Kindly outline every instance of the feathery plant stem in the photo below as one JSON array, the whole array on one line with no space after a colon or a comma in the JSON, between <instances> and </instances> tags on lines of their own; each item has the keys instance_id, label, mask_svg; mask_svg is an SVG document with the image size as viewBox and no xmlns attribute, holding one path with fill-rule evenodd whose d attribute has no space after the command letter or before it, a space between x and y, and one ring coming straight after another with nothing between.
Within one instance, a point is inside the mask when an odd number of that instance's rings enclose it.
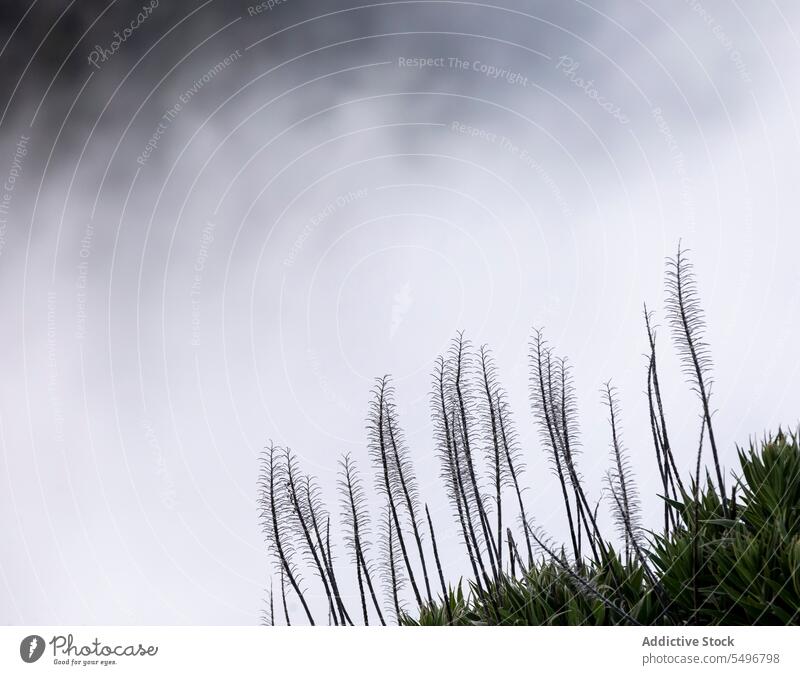
<instances>
[{"instance_id":1,"label":"feathery plant stem","mask_svg":"<svg viewBox=\"0 0 800 675\"><path fill-rule=\"evenodd\" d=\"M352 626L354 625L342 601L338 586L334 572L333 561L333 557L331 551L330 524L330 517L328 514L326 522L326 544L327 558L329 562L330 578L339 610L342 616L342 625L346 623Z\"/></svg>"},{"instance_id":2,"label":"feathery plant stem","mask_svg":"<svg viewBox=\"0 0 800 675\"><path fill-rule=\"evenodd\" d=\"M458 448L457 445L454 449L454 456L457 482L459 491L459 497L463 506L466 517L466 522L474 553L483 578L488 584L490 580L484 564L480 545L476 533L471 512L470 502L467 495L463 478L463 471L460 464ZM452 420L455 424L455 416ZM455 410L452 415L455 415Z\"/></svg>"},{"instance_id":3,"label":"feathery plant stem","mask_svg":"<svg viewBox=\"0 0 800 675\"><path fill-rule=\"evenodd\" d=\"M660 434L665 456L667 475L672 481L673 496L677 496L675 489L674 481L677 481L680 492L685 491L675 461L668 433L666 420L658 373L656 350L656 336L655 331L650 322L650 315L645 304L644 311L652 364L652 380L653 392L655 396L660 424Z\"/></svg>"},{"instance_id":4,"label":"feathery plant stem","mask_svg":"<svg viewBox=\"0 0 800 675\"><path fill-rule=\"evenodd\" d=\"M721 498L723 513L728 518L728 507L725 486L715 439L710 406L711 387L712 383L710 378L711 360L709 349L703 338L705 331L704 315L699 303L696 284L691 264L686 256L686 252L679 243L676 257L668 261L667 282L667 305L679 349L685 362L685 368L692 380L701 402Z\"/></svg>"},{"instance_id":5,"label":"feathery plant stem","mask_svg":"<svg viewBox=\"0 0 800 675\"><path fill-rule=\"evenodd\" d=\"M563 445L563 452L568 473L575 492L578 515L583 519L586 528L589 543L596 558L597 555L593 542L595 542L603 555L607 557L608 553L601 532L584 491L576 466L571 438L572 421L574 413L572 409L574 395L569 377L569 371L565 359L561 358L558 363L558 371L560 396L561 430L560 435ZM580 553L580 536L578 540L579 552L578 561L582 560ZM592 535L588 533L591 525Z\"/></svg>"},{"instance_id":6,"label":"feathery plant stem","mask_svg":"<svg viewBox=\"0 0 800 675\"><path fill-rule=\"evenodd\" d=\"M653 573L647 560L647 557L643 551L638 539L639 532L634 530L631 520L627 519L624 524L626 531L626 537L633 555L641 566L643 572L652 586L663 601L666 596L660 583ZM619 510L625 509L624 505L620 502L619 497L616 493L612 491L612 497L616 504L616 508ZM627 564L630 565L630 559Z\"/></svg>"},{"instance_id":7,"label":"feathery plant stem","mask_svg":"<svg viewBox=\"0 0 800 675\"><path fill-rule=\"evenodd\" d=\"M422 599L414 575L413 569L410 562L397 511L395 500L395 494L396 490L393 485L393 477L390 477L390 465L386 446L385 423L385 398L388 381L387 376L379 379L376 389L377 400L374 404L372 425L375 432L375 441L377 445L378 453L376 462L382 475L383 483L383 488L387 497L390 516L394 522L394 528L397 534L398 541L409 578L418 606L422 604Z\"/></svg>"},{"instance_id":8,"label":"feathery plant stem","mask_svg":"<svg viewBox=\"0 0 800 675\"><path fill-rule=\"evenodd\" d=\"M490 424L491 446L492 450L491 455L493 470L493 479L495 490L495 501L497 524L496 556L498 569L502 570L503 529L502 524L502 491L501 452L497 418L490 370L491 366L488 361L488 352L485 345L480 347L480 362L483 386L486 399L486 403Z\"/></svg>"},{"instance_id":9,"label":"feathery plant stem","mask_svg":"<svg viewBox=\"0 0 800 675\"><path fill-rule=\"evenodd\" d=\"M549 364L550 359L549 354L545 346L542 331L537 329L534 333L534 338L532 346L532 357L534 373L534 381L531 388L531 396L535 415L545 429L546 443L551 448L554 465L562 492L573 549L576 558L580 558L580 551L576 537L576 533L559 449L559 445L556 440L553 421L551 417L551 398L547 393L545 373L545 358ZM529 528L526 520L525 527Z\"/></svg>"},{"instance_id":10,"label":"feathery plant stem","mask_svg":"<svg viewBox=\"0 0 800 675\"><path fill-rule=\"evenodd\" d=\"M444 358L440 356L437 360L434 372L434 389L432 394L433 418L437 433L438 452L442 466L442 474L450 501L455 505L463 538L473 570L474 578L479 581L478 567L466 521L462 500L460 483L457 464L454 455L457 450L453 435L453 426L448 418L448 411L445 396L446 363Z\"/></svg>"},{"instance_id":11,"label":"feathery plant stem","mask_svg":"<svg viewBox=\"0 0 800 675\"><path fill-rule=\"evenodd\" d=\"M571 383L567 378L568 369L564 359L557 359L557 383L554 389L551 362L548 354L547 376L548 380L548 393L551 398L551 406L554 411L554 426L556 439L560 445L560 454L575 496L578 533L577 539L578 551L576 559L579 566L583 563L582 550L581 521L585 528L594 559L599 560L595 541L605 557L606 553L602 537L582 487L581 481L577 471L570 442L573 413Z\"/></svg>"},{"instance_id":12,"label":"feathery plant stem","mask_svg":"<svg viewBox=\"0 0 800 675\"><path fill-rule=\"evenodd\" d=\"M322 514L318 515L322 510L316 490L316 486L312 485L311 477L306 475L304 481L305 495L312 528L314 532L324 567L326 571L342 625L352 622L343 603L335 574L330 544L330 516L326 514L326 541L323 543L319 527L319 519Z\"/></svg>"},{"instance_id":13,"label":"feathery plant stem","mask_svg":"<svg viewBox=\"0 0 800 675\"><path fill-rule=\"evenodd\" d=\"M618 432L618 403L615 390L608 381L603 389L604 403L608 408L612 439L612 452L615 469L609 477L609 487L614 499L620 521L623 530L626 552L626 557L630 557L634 529L635 509L639 506L634 502L634 498L630 493L628 483L628 475L630 471L620 440Z\"/></svg>"},{"instance_id":14,"label":"feathery plant stem","mask_svg":"<svg viewBox=\"0 0 800 675\"><path fill-rule=\"evenodd\" d=\"M660 596L664 596L661 586L651 570L640 544L641 532L641 507L632 474L621 438L619 404L615 388L608 381L603 390L604 401L608 409L612 438L611 442L614 467L608 477L608 483L618 518L623 530L626 552L626 560L630 566L632 554L638 561L645 575Z\"/></svg>"},{"instance_id":15,"label":"feathery plant stem","mask_svg":"<svg viewBox=\"0 0 800 675\"><path fill-rule=\"evenodd\" d=\"M470 511L469 504L464 487L457 445L452 447L451 459L453 470L453 481L455 485L455 497L465 542L473 569L475 578L480 585L481 574L488 581L483 561L477 541ZM455 410L452 414L453 427L455 427ZM479 576L478 569L479 567L481 573Z\"/></svg>"},{"instance_id":16,"label":"feathery plant stem","mask_svg":"<svg viewBox=\"0 0 800 675\"><path fill-rule=\"evenodd\" d=\"M477 481L472 454L467 416L467 409L462 384L465 345L462 332L457 338L456 353L456 364L454 384L457 401L458 413L460 417L461 433L464 450L464 456L473 494L477 508L490 565L494 578L498 579L498 574L495 561L493 540L489 533L488 522L482 496Z\"/></svg>"},{"instance_id":17,"label":"feathery plant stem","mask_svg":"<svg viewBox=\"0 0 800 675\"><path fill-rule=\"evenodd\" d=\"M507 541L509 550L510 570L511 577L516 577L516 565L518 564L521 571L525 569L525 567L520 556L518 548L512 532L510 528L507 528ZM533 565L529 563L528 568L530 569ZM526 531L526 538L529 538L529 536ZM527 530L527 527L523 529Z\"/></svg>"},{"instance_id":18,"label":"feathery plant stem","mask_svg":"<svg viewBox=\"0 0 800 675\"><path fill-rule=\"evenodd\" d=\"M320 561L315 544L312 539L309 527L303 512L298 495L296 462L290 450L286 447L284 457L286 469L286 482L289 492L290 502L293 507L294 517L293 522L297 524L300 533L306 545L308 553L312 559L324 588L330 608L334 615L334 620L337 626L338 622L335 615L334 602L326 573Z\"/></svg>"},{"instance_id":19,"label":"feathery plant stem","mask_svg":"<svg viewBox=\"0 0 800 675\"><path fill-rule=\"evenodd\" d=\"M362 611L362 615L364 626L369 626L369 617L366 600L363 575L360 557L356 553L356 570L357 580Z\"/></svg>"},{"instance_id":20,"label":"feathery plant stem","mask_svg":"<svg viewBox=\"0 0 800 675\"><path fill-rule=\"evenodd\" d=\"M265 532L275 551L281 568L298 597L309 621L310 625L315 625L314 620L296 576L293 572L287 552L287 543L285 539L285 534L281 532L279 520L276 489L280 471L285 473L285 468L278 465L276 457L279 449L271 443L264 459L266 465L262 477L262 497L260 497L262 518L265 523Z\"/></svg>"},{"instance_id":21,"label":"feathery plant stem","mask_svg":"<svg viewBox=\"0 0 800 675\"><path fill-rule=\"evenodd\" d=\"M373 584L369 566L366 560L367 537L369 526L369 514L366 507L366 499L362 482L350 455L346 454L340 462L340 468L338 484L341 504L346 530L346 542L352 552L360 578L362 574L372 599L374 607L381 623L385 626L385 622ZM367 613L362 589L362 612Z\"/></svg>"},{"instance_id":22,"label":"feathery plant stem","mask_svg":"<svg viewBox=\"0 0 800 675\"><path fill-rule=\"evenodd\" d=\"M399 623L402 612L399 601L399 582L395 559L394 546L395 534L393 530L393 520L390 513L387 513L388 539L388 561L390 576L390 586L392 595L393 605L397 622Z\"/></svg>"},{"instance_id":23,"label":"feathery plant stem","mask_svg":"<svg viewBox=\"0 0 800 675\"><path fill-rule=\"evenodd\" d=\"M502 442L509 473L517 499L520 512L520 517L524 523L528 521L518 475L522 468L517 466L511 450L511 440L507 432L503 414L504 406L504 402L502 396L498 396L498 405L497 410ZM533 555L530 537L527 531L527 528L523 527L527 547L529 567L533 565Z\"/></svg>"},{"instance_id":24,"label":"feathery plant stem","mask_svg":"<svg viewBox=\"0 0 800 675\"><path fill-rule=\"evenodd\" d=\"M425 557L418 522L417 506L414 499L415 493L414 477L411 471L410 463L398 447L398 439L395 433L395 417L393 403L390 396L386 403L386 424L393 455L394 466L400 486L403 499L411 525L421 564L428 601L433 602ZM387 393L392 394L391 387Z\"/></svg>"},{"instance_id":25,"label":"feathery plant stem","mask_svg":"<svg viewBox=\"0 0 800 675\"><path fill-rule=\"evenodd\" d=\"M697 457L693 489L692 536L692 556L691 560L692 568L692 580L693 603L694 612L692 617L695 623L697 622L696 613L700 604L699 597L699 558L700 554L699 543L700 522L699 515L699 502L700 480L702 453L704 442L704 436L707 420L704 415L701 424L701 429Z\"/></svg>"},{"instance_id":26,"label":"feathery plant stem","mask_svg":"<svg viewBox=\"0 0 800 675\"><path fill-rule=\"evenodd\" d=\"M460 469L456 455L454 461L455 466L453 470L454 476L453 480L456 485L456 501L463 537L468 553L469 558L472 566L475 579L480 585L480 576L478 572L478 567L480 567L482 575L486 578L486 573L480 556L480 552L477 547L474 530L468 510L468 506L460 474Z\"/></svg>"},{"instance_id":27,"label":"feathery plant stem","mask_svg":"<svg viewBox=\"0 0 800 675\"><path fill-rule=\"evenodd\" d=\"M674 527L674 515L670 506L670 478L668 460L665 456L663 443L655 413L652 378L653 366L652 356L650 357L648 363L647 391L649 410L650 425L659 473L662 482L664 507L664 536L668 536L671 521ZM676 498L673 485L672 499Z\"/></svg>"},{"instance_id":28,"label":"feathery plant stem","mask_svg":"<svg viewBox=\"0 0 800 675\"><path fill-rule=\"evenodd\" d=\"M427 502L424 507L429 528L434 556L442 592L442 600L445 606L448 622L452 623L453 619L452 610L450 606L447 588L439 555L434 529Z\"/></svg>"},{"instance_id":29,"label":"feathery plant stem","mask_svg":"<svg viewBox=\"0 0 800 675\"><path fill-rule=\"evenodd\" d=\"M353 553L356 565L357 578L361 602L364 625L369 625L369 620L364 588L364 584L361 561L362 556L360 535L361 527L354 486L356 479L349 454L345 454L340 463L339 491L342 498L342 505L344 509L344 518L346 525L349 525L351 532ZM363 505L363 492L362 495L362 507Z\"/></svg>"},{"instance_id":30,"label":"feathery plant stem","mask_svg":"<svg viewBox=\"0 0 800 675\"><path fill-rule=\"evenodd\" d=\"M375 609L381 624L385 626L386 622L373 584L372 577L369 571L363 552L359 552L359 558L362 572L364 575L373 603Z\"/></svg>"},{"instance_id":31,"label":"feathery plant stem","mask_svg":"<svg viewBox=\"0 0 800 675\"><path fill-rule=\"evenodd\" d=\"M462 475L462 470L460 466L459 455L457 451L454 454L456 466L456 474L460 496L460 500L463 505L468 532L472 548L483 578L488 585L490 579L486 570L474 526Z\"/></svg>"},{"instance_id":32,"label":"feathery plant stem","mask_svg":"<svg viewBox=\"0 0 800 675\"><path fill-rule=\"evenodd\" d=\"M286 597L285 576L283 566L280 569L280 581L282 601L286 625L291 627L291 623Z\"/></svg>"}]
</instances>

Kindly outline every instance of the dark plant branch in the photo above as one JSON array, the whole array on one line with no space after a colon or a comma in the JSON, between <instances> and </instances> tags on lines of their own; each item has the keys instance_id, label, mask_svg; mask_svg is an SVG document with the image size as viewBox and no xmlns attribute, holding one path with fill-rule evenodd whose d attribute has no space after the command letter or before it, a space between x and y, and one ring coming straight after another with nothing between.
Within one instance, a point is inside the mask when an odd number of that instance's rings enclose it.
<instances>
[{"instance_id":1,"label":"dark plant branch","mask_svg":"<svg viewBox=\"0 0 800 675\"><path fill-rule=\"evenodd\" d=\"M310 558L323 585L335 624L338 625L338 620L335 613L333 597L326 572L320 560L310 529L310 520L311 516L299 494L299 483L301 479L295 458L290 449L286 448L284 452L284 461L286 469L286 484L289 498L292 509L289 521L296 531L296 536L303 542L305 554Z\"/></svg>"},{"instance_id":2,"label":"dark plant branch","mask_svg":"<svg viewBox=\"0 0 800 675\"><path fill-rule=\"evenodd\" d=\"M668 536L671 521L674 527L674 515L669 502L670 496L675 499L674 485L671 480L669 462L665 455L663 442L655 412L653 389L653 360L651 355L648 362L647 391L650 425L657 462L663 490L664 512L664 536ZM671 496L670 487L674 488Z\"/></svg>"},{"instance_id":3,"label":"dark plant branch","mask_svg":"<svg viewBox=\"0 0 800 675\"><path fill-rule=\"evenodd\" d=\"M427 504L425 504L425 511L431 537L433 551L442 592L442 602L444 603L449 623L453 623L453 617L448 594L436 541L435 532Z\"/></svg>"},{"instance_id":4,"label":"dark plant branch","mask_svg":"<svg viewBox=\"0 0 800 675\"><path fill-rule=\"evenodd\" d=\"M552 389L549 385L550 380L549 375L551 368L551 356L550 351L547 347L541 330L535 330L533 340L531 344L531 358L533 375L531 381L531 399L534 415L540 425L544 443L550 448L553 466L557 475L562 492L573 549L576 559L580 559L580 553L569 495L567 491L564 469L559 443L556 438L553 404Z\"/></svg>"},{"instance_id":5,"label":"dark plant branch","mask_svg":"<svg viewBox=\"0 0 800 675\"><path fill-rule=\"evenodd\" d=\"M520 555L517 546L510 528L507 528L507 539L509 551L510 569L510 573L512 577L516 577L516 565L518 564L522 572L526 569ZM527 528L523 528L526 530L526 538L530 536L527 533ZM528 565L528 569L532 568L532 563Z\"/></svg>"},{"instance_id":6,"label":"dark plant branch","mask_svg":"<svg viewBox=\"0 0 800 675\"><path fill-rule=\"evenodd\" d=\"M354 625L343 603L336 576L330 542L330 516L323 504L317 484L310 476L306 475L304 479L304 494L311 523L324 566L328 576L341 623ZM326 537L324 546L322 540L319 523L324 520L326 524Z\"/></svg>"},{"instance_id":7,"label":"dark plant branch","mask_svg":"<svg viewBox=\"0 0 800 675\"><path fill-rule=\"evenodd\" d=\"M495 367L486 345L480 347L479 353L480 367L480 385L483 391L483 406L480 412L480 417L484 422L486 428L484 433L487 438L488 453L491 481L495 490L494 498L496 514L496 543L495 548L498 568L502 571L503 528L502 517L502 487L507 470L504 454L501 450L501 442L497 412Z\"/></svg>"},{"instance_id":8,"label":"dark plant branch","mask_svg":"<svg viewBox=\"0 0 800 675\"><path fill-rule=\"evenodd\" d=\"M700 605L699 592L699 573L700 565L699 561L700 553L699 543L700 537L699 506L700 475L701 469L702 453L704 442L704 435L706 427L706 418L703 417L701 425L700 440L699 440L694 482L693 491L693 511L691 527L692 527L692 584L694 615L695 623L697 611Z\"/></svg>"},{"instance_id":9,"label":"dark plant branch","mask_svg":"<svg viewBox=\"0 0 800 675\"><path fill-rule=\"evenodd\" d=\"M609 382L604 386L603 393L604 403L608 408L611 433L611 444L613 468L608 472L607 479L608 486L613 499L612 505L617 521L625 542L626 558L630 559L632 548L637 547L640 536L641 509L636 488L627 454L622 444L620 422L619 404L615 388Z\"/></svg>"},{"instance_id":10,"label":"dark plant branch","mask_svg":"<svg viewBox=\"0 0 800 675\"><path fill-rule=\"evenodd\" d=\"M397 487L399 483L395 464L390 460L388 448L388 434L386 430L386 396L388 384L388 377L378 379L374 392L374 396L371 406L368 428L370 435L370 453L379 476L377 482L378 492L386 496L390 516L394 522L393 530L396 534L399 545L413 591L418 605L422 605L422 598L420 594L409 558L398 514L397 503Z\"/></svg>"},{"instance_id":11,"label":"dark plant branch","mask_svg":"<svg viewBox=\"0 0 800 675\"><path fill-rule=\"evenodd\" d=\"M398 624L403 614L403 609L400 601L404 581L396 559L396 553L398 541L398 534L394 526L395 521L388 507L382 520L383 524L382 548L384 556L384 584L388 587L391 600L391 608L394 613L395 620Z\"/></svg>"},{"instance_id":12,"label":"dark plant branch","mask_svg":"<svg viewBox=\"0 0 800 675\"><path fill-rule=\"evenodd\" d=\"M511 424L506 410L507 406L501 389L497 396L497 413L503 449L511 483L517 498L521 518L524 523L528 521L521 489L519 479L524 469L524 465L519 457L520 453L516 439L516 433ZM523 527L528 553L528 565L533 566L533 556L531 540L527 528Z\"/></svg>"},{"instance_id":13,"label":"dark plant branch","mask_svg":"<svg viewBox=\"0 0 800 675\"><path fill-rule=\"evenodd\" d=\"M280 573L280 579L282 602L286 624L287 626L291 626L291 622L290 617L288 610L286 595L285 580L284 568L281 566Z\"/></svg>"},{"instance_id":14,"label":"dark plant branch","mask_svg":"<svg viewBox=\"0 0 800 675\"><path fill-rule=\"evenodd\" d=\"M558 438L562 445L561 449L567 471L575 493L577 512L587 531L588 540L594 556L597 560L596 543L605 558L608 554L607 548L583 488L581 477L578 471L575 457L577 445L577 420L576 399L570 370L564 358L560 358L557 362L556 370L557 382L557 391L560 396L557 403L557 408L560 413L560 425L556 425ZM579 554L581 541L578 536ZM578 562L583 559L579 555Z\"/></svg>"},{"instance_id":15,"label":"dark plant branch","mask_svg":"<svg viewBox=\"0 0 800 675\"><path fill-rule=\"evenodd\" d=\"M446 383L449 379L447 372L447 363L443 357L438 357L434 373L434 380L433 389L431 394L432 412L437 450L442 468L441 474L449 501L455 508L463 539L473 571L475 579L479 580L477 557L473 549L472 539L468 530L464 504L462 500L460 475L455 456L456 449L453 434L454 421L450 422L446 400L450 397L445 394Z\"/></svg>"},{"instance_id":16,"label":"dark plant branch","mask_svg":"<svg viewBox=\"0 0 800 675\"><path fill-rule=\"evenodd\" d=\"M455 401L460 427L460 439L463 445L463 455L473 501L478 511L478 515L493 577L498 579L498 571L496 565L493 539L490 535L487 516L483 497L479 488L473 456L469 421L472 416L471 410L473 406L472 395L466 385L471 376L468 354L469 345L461 332L454 342L451 348L452 359L455 363L453 370L454 380Z\"/></svg>"},{"instance_id":17,"label":"dark plant branch","mask_svg":"<svg viewBox=\"0 0 800 675\"><path fill-rule=\"evenodd\" d=\"M473 522L471 501L467 494L466 484L469 478L465 479L461 456L458 444L455 444L453 452L456 478L461 502L464 508L468 532L470 537L472 549L474 553L482 575L488 586L490 580L485 567L481 551L481 546ZM461 428L456 416L455 410L452 410L451 424L456 432L456 436L461 436Z\"/></svg>"},{"instance_id":18,"label":"dark plant branch","mask_svg":"<svg viewBox=\"0 0 800 675\"><path fill-rule=\"evenodd\" d=\"M710 402L713 380L711 375L712 363L710 351L705 339L706 331L704 313L700 305L696 281L691 264L686 255L686 251L679 245L676 257L667 261L667 295L666 304L674 334L676 345L684 364L684 369L701 401L709 443L712 451L713 459L724 515L728 518L728 508L726 492L713 428Z\"/></svg>"},{"instance_id":19,"label":"dark plant branch","mask_svg":"<svg viewBox=\"0 0 800 675\"><path fill-rule=\"evenodd\" d=\"M386 388L385 395L385 404L386 426L394 469L392 473L396 478L395 490L400 497L399 501L405 506L407 515L412 526L412 530L421 564L428 601L433 602L427 568L418 520L419 500L417 486L412 463L408 455L408 450L404 442L403 436L397 421L393 387L389 384Z\"/></svg>"},{"instance_id":20,"label":"dark plant branch","mask_svg":"<svg viewBox=\"0 0 800 675\"><path fill-rule=\"evenodd\" d=\"M286 490L286 467L279 462L280 448L271 443L262 456L262 465L259 481L259 496L258 500L263 532L269 546L276 557L280 568L285 575L298 597L311 625L316 625L300 586L299 572L295 569L292 559L293 548L290 535L286 530L287 524L281 514L291 512L292 508Z\"/></svg>"},{"instance_id":21,"label":"dark plant branch","mask_svg":"<svg viewBox=\"0 0 800 675\"><path fill-rule=\"evenodd\" d=\"M345 541L353 556L353 560L356 565L360 585L362 574L370 593L373 604L381 624L386 625L372 580L371 568L367 561L369 545L369 515L366 505L366 498L363 485L355 466L349 455L345 455L340 464L339 488L340 500L345 526ZM362 609L365 619L365 625L368 625L366 604L362 587L361 591L362 601Z\"/></svg>"},{"instance_id":22,"label":"dark plant branch","mask_svg":"<svg viewBox=\"0 0 800 675\"><path fill-rule=\"evenodd\" d=\"M671 488L673 501L685 490L675 460L669 439L658 373L655 329L651 322L652 315L644 305L644 314L650 352L648 367L648 399L650 411L651 425L658 460L664 486L665 518L665 533L668 533L670 523L674 529L676 525L675 512L670 508L668 497Z\"/></svg>"},{"instance_id":23,"label":"dark plant branch","mask_svg":"<svg viewBox=\"0 0 800 675\"><path fill-rule=\"evenodd\" d=\"M273 590L272 578L270 581L269 608L270 625L273 626L275 625L274 607Z\"/></svg>"}]
</instances>

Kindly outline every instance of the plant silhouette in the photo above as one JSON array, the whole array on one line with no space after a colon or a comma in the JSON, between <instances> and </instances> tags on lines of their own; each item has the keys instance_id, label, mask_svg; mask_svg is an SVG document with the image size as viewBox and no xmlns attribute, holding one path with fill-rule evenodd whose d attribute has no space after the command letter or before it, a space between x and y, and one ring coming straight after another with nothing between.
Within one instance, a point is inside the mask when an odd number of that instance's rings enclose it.
<instances>
[{"instance_id":1,"label":"plant silhouette","mask_svg":"<svg viewBox=\"0 0 800 675\"><path fill-rule=\"evenodd\" d=\"M581 446L576 396L570 363L549 345L542 329L534 330L529 351L531 409L562 500L569 541L560 545L533 523L521 482L526 469L523 452L491 351L485 345L475 349L461 332L434 365L430 397L435 449L439 459L441 484L473 576L467 581L447 582L431 514L420 493L414 465L400 424L391 377L377 378L367 416L368 450L380 511L369 513L367 490L352 456L341 458L338 482L342 541L348 553L347 565L336 565L329 515L315 479L303 472L293 451L270 444L261 457L258 498L260 522L280 584L285 623L292 624L286 594L296 595L309 625L318 624L305 597L307 586L300 569L312 572L328 602L327 624L344 625L394 622L405 625L568 625L797 624L800 617L800 448L797 434L780 432L739 453L739 472L727 491L712 422L712 362L697 285L686 250L679 246L676 256L666 263L666 313L685 376L700 402L701 421L695 465L682 477L673 453L659 377L654 315L644 307L648 353L645 380L654 456L662 489L663 527L653 532L643 527L640 495L623 440L623 418L618 391L609 381L600 392L608 412L610 459L604 490L617 530L615 539L604 534L598 523L599 500L590 498L580 468ZM348 609L338 583L347 574L357 580L358 607ZM272 581L264 623L275 625ZM703 449L710 447L712 470L703 471ZM373 521L379 545L373 550Z\"/></svg>"}]
</instances>

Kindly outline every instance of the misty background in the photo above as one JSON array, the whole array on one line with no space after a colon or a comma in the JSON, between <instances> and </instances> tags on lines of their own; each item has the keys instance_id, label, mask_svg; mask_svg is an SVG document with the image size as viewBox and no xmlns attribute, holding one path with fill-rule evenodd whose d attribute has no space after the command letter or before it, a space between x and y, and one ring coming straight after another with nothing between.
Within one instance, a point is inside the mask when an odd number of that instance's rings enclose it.
<instances>
[{"instance_id":1,"label":"misty background","mask_svg":"<svg viewBox=\"0 0 800 675\"><path fill-rule=\"evenodd\" d=\"M663 313L664 262L682 240L695 263L715 366L715 430L727 469L736 468L736 445L800 418L796 337L800 329L797 205L800 7L790 1L519 1L281 2L3 2L0 34L0 610L2 624L257 623L273 569L260 532L255 501L259 454L269 439L291 447L323 486L330 510L337 515L336 474L340 453L351 452L373 493L364 422L374 377L391 372L420 487L440 534L444 572L451 581L469 572L450 508L441 494L429 409L432 365L460 329L475 344L492 346L525 454L529 510L550 535L564 540L563 506L528 404L528 342L535 325L574 366L584 448L579 463L596 500L609 462L609 435L598 389L611 377L620 392L624 431L650 526L659 524L658 478L648 423L643 302L656 312L666 410L678 460L689 471L700 431L699 408L678 368ZM338 567L348 593L356 592L346 552L338 545ZM320 585L309 572L305 578L316 607L326 606Z\"/></svg>"}]
</instances>

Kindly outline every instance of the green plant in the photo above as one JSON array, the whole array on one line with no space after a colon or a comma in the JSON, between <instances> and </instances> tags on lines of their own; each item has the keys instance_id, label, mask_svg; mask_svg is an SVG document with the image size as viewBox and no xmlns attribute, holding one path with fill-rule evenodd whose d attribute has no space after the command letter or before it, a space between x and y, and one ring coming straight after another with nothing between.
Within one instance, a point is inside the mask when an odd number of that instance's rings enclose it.
<instances>
[{"instance_id":1,"label":"green plant","mask_svg":"<svg viewBox=\"0 0 800 675\"><path fill-rule=\"evenodd\" d=\"M686 492L682 500L670 503L680 515L679 526L667 536L657 535L645 558L655 571L655 582L649 579L643 563L612 551L602 563L590 561L568 573L566 559L561 565L548 558L539 559L519 577L505 575L480 594L474 586L466 603L461 592L451 590L447 602L459 608L452 623L460 625L502 624L507 625L784 625L797 624L800 619L800 452L797 434L778 433L775 437L739 453L740 473L735 484L741 491L740 502L730 495L734 518L723 518L721 500L709 480L696 499ZM421 607L419 617L403 616L405 625L447 625L441 604ZM585 584L575 582L578 574Z\"/></svg>"},{"instance_id":2,"label":"green plant","mask_svg":"<svg viewBox=\"0 0 800 675\"><path fill-rule=\"evenodd\" d=\"M656 537L652 556L670 600L669 612L675 622L696 622L706 624L776 625L797 623L800 613L800 454L797 434L779 434L739 453L741 474L735 484L740 494L739 500L731 494L731 517L724 517L722 504L715 490L708 485L697 498L687 495L676 506L681 513L683 525L667 537Z\"/></svg>"}]
</instances>

